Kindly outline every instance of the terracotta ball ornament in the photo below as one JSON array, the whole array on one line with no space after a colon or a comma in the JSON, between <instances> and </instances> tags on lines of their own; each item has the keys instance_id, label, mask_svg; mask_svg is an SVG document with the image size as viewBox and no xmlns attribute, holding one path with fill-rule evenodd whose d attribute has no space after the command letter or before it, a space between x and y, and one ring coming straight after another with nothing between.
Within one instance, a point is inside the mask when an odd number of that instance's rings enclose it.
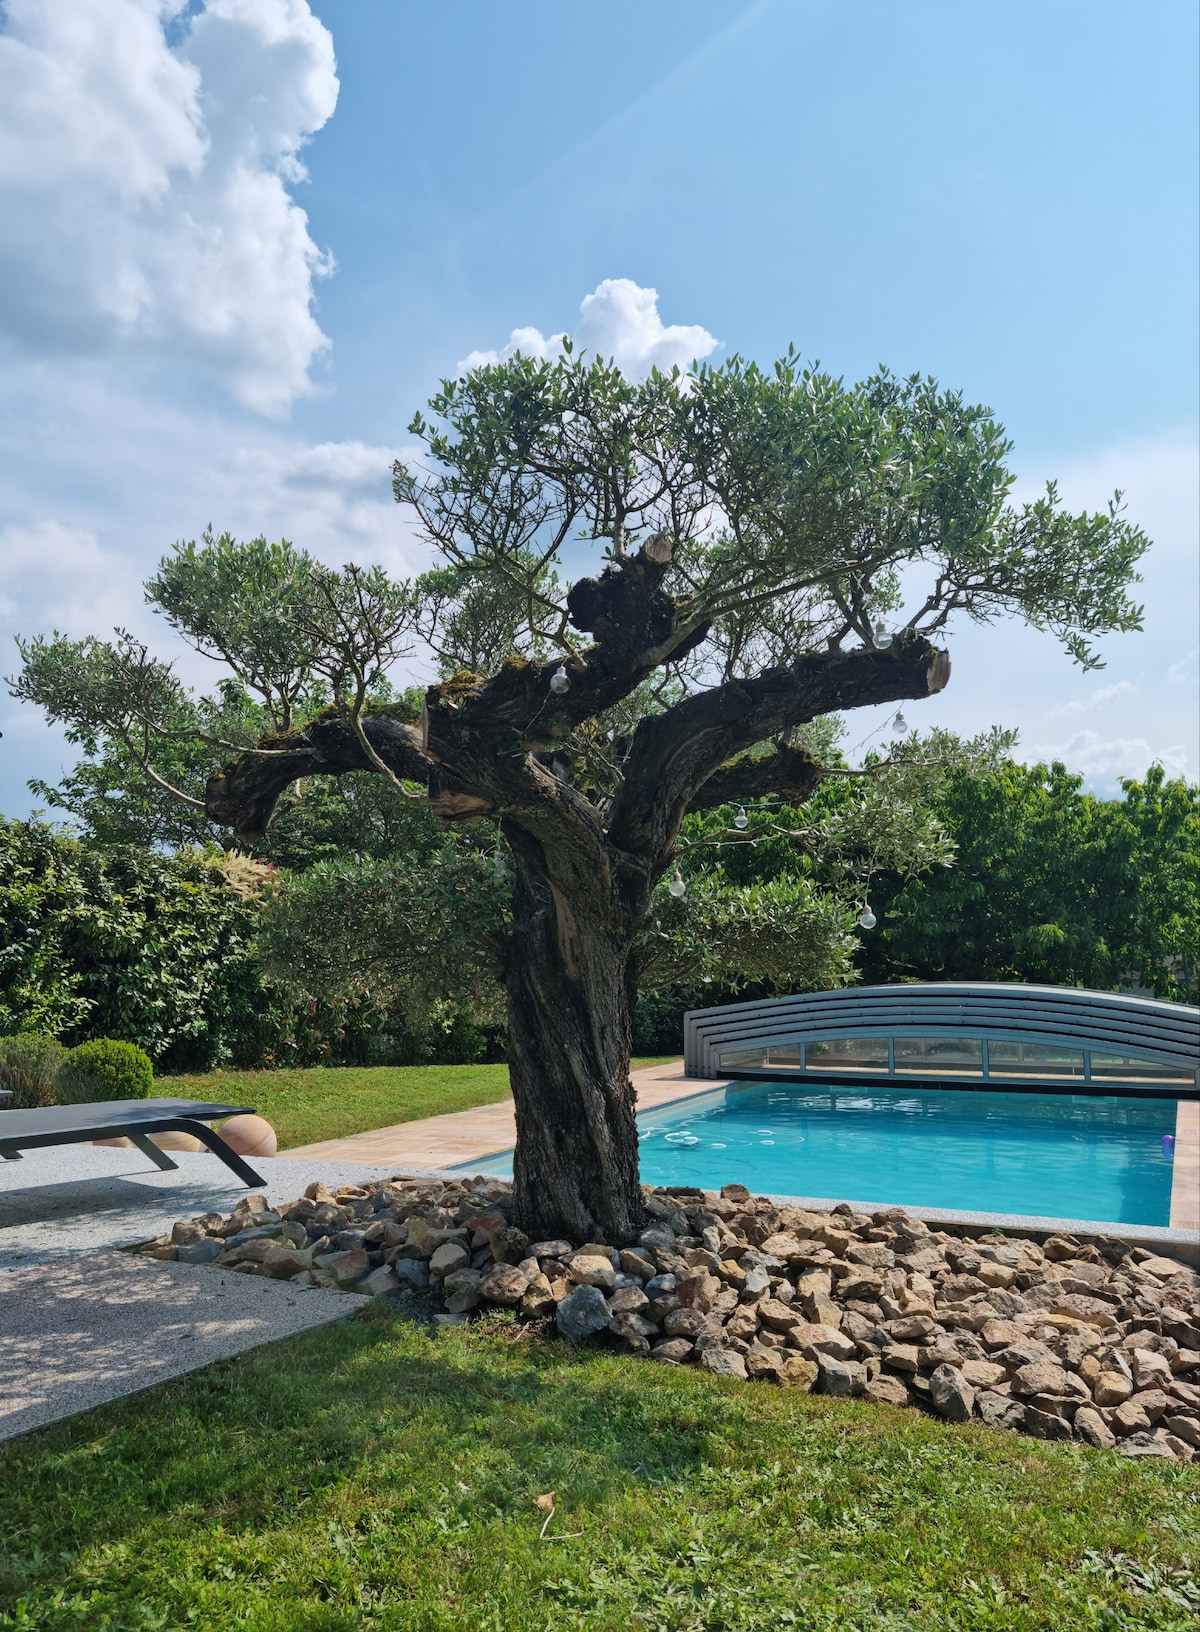
<instances>
[{"instance_id":1,"label":"terracotta ball ornament","mask_svg":"<svg viewBox=\"0 0 1200 1632\"><path fill-rule=\"evenodd\" d=\"M232 1117L223 1123L217 1130L222 1138L236 1154L248 1157L271 1157L277 1153L277 1136L271 1124L263 1118L256 1115L245 1114Z\"/></svg>"},{"instance_id":2,"label":"terracotta ball ornament","mask_svg":"<svg viewBox=\"0 0 1200 1632\"><path fill-rule=\"evenodd\" d=\"M189 1152L199 1152L206 1148L197 1137L179 1130L148 1134L150 1141L164 1151ZM96 1146L118 1148L133 1148L131 1140L126 1137L122 1136L108 1139L99 1139L91 1142Z\"/></svg>"}]
</instances>

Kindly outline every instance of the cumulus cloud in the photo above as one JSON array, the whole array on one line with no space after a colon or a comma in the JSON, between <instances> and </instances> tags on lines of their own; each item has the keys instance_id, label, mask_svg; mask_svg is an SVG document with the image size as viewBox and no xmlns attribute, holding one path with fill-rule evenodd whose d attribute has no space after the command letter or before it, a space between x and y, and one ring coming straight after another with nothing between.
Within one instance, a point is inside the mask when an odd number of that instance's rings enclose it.
<instances>
[{"instance_id":1,"label":"cumulus cloud","mask_svg":"<svg viewBox=\"0 0 1200 1632\"><path fill-rule=\"evenodd\" d=\"M299 155L304 143L332 114L339 93L331 37L303 0L209 0L193 15L187 0L6 0L0 47L0 332L38 355L103 353L120 348L166 362L192 361L215 375L239 400L260 411L278 412L310 387L309 367L328 344L313 314L313 280L333 269L308 232L307 217L287 190L306 176Z\"/></svg>"},{"instance_id":2,"label":"cumulus cloud","mask_svg":"<svg viewBox=\"0 0 1200 1632\"><path fill-rule=\"evenodd\" d=\"M0 587L0 629L6 626L15 634L48 631L48 622L63 632L77 637L102 632L119 622L128 626L141 604L137 571L127 557L103 548L93 532L48 520L24 526L14 525L0 531L0 558L5 566ZM53 586L52 606L47 607L47 586Z\"/></svg>"},{"instance_id":3,"label":"cumulus cloud","mask_svg":"<svg viewBox=\"0 0 1200 1632\"><path fill-rule=\"evenodd\" d=\"M1080 714L1102 708L1120 699L1134 695L1138 687L1127 681L1120 681L1100 688L1084 699L1074 699L1055 706L1049 711L1051 715L1058 716Z\"/></svg>"},{"instance_id":4,"label":"cumulus cloud","mask_svg":"<svg viewBox=\"0 0 1200 1632\"><path fill-rule=\"evenodd\" d=\"M719 343L702 325L664 325L658 310L658 292L623 278L603 280L581 303L579 323L571 337L575 350L614 360L623 373L631 379L642 379L655 368L665 372L676 366L686 368L692 361L708 357ZM473 351L457 365L460 373L508 359L518 353L533 358L549 360L561 355L566 332L544 336L537 328L514 328L507 344L499 350Z\"/></svg>"},{"instance_id":5,"label":"cumulus cloud","mask_svg":"<svg viewBox=\"0 0 1200 1632\"><path fill-rule=\"evenodd\" d=\"M1188 771L1188 752L1181 744L1155 750L1145 738L1119 738L1106 740L1093 730L1081 730L1063 744L1044 744L1033 747L1033 757L1038 760L1058 760L1100 784L1114 784L1119 777L1141 778L1152 764L1159 763L1172 776L1185 776Z\"/></svg>"}]
</instances>

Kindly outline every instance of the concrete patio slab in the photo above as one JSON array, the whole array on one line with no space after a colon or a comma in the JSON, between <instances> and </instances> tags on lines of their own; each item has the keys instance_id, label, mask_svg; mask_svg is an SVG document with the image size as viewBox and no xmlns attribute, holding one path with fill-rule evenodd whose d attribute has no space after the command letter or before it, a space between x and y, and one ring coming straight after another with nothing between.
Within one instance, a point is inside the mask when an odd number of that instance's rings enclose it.
<instances>
[{"instance_id":1,"label":"concrete patio slab","mask_svg":"<svg viewBox=\"0 0 1200 1632\"><path fill-rule=\"evenodd\" d=\"M1180 1101L1177 1110L1170 1217L1171 1226L1178 1229L1200 1231L1200 1101Z\"/></svg>"},{"instance_id":2,"label":"concrete patio slab","mask_svg":"<svg viewBox=\"0 0 1200 1632\"><path fill-rule=\"evenodd\" d=\"M512 1148L516 1139L513 1103L510 1098L491 1105L400 1124L344 1138L295 1147L279 1153L281 1158L310 1161L324 1159L400 1165L425 1169L452 1169ZM732 1079L697 1079L685 1077L682 1059L632 1072L638 1111L650 1110L727 1086Z\"/></svg>"},{"instance_id":3,"label":"concrete patio slab","mask_svg":"<svg viewBox=\"0 0 1200 1632\"><path fill-rule=\"evenodd\" d=\"M356 1295L243 1276L206 1267L158 1262L106 1250L0 1274L0 1439L8 1438L196 1370L259 1345L346 1318L368 1301Z\"/></svg>"},{"instance_id":4,"label":"concrete patio slab","mask_svg":"<svg viewBox=\"0 0 1200 1632\"><path fill-rule=\"evenodd\" d=\"M250 1191L209 1153L171 1153L178 1164L176 1172L159 1172L135 1149L112 1149L79 1144L31 1151L18 1162L0 1162L0 1272L53 1262L83 1252L128 1246L166 1233L174 1222L210 1211L228 1212ZM319 1179L332 1186L389 1179L397 1168L365 1166L347 1161L288 1162L255 1158L266 1184L260 1191L271 1203L294 1201L310 1182Z\"/></svg>"}]
</instances>

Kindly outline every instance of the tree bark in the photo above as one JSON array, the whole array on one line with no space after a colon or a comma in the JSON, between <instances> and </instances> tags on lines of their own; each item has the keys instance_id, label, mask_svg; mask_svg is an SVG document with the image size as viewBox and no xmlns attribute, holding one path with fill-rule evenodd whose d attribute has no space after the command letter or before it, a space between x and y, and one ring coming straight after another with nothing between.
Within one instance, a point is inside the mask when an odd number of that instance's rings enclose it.
<instances>
[{"instance_id":1,"label":"tree bark","mask_svg":"<svg viewBox=\"0 0 1200 1632\"><path fill-rule=\"evenodd\" d=\"M517 1127L514 1173L515 1218L534 1238L566 1237L620 1244L632 1241L643 1224L634 1093L630 1077L633 1005L636 992L631 946L641 917L638 903L623 898L619 869L601 868L585 903L566 900L547 878L534 849L515 834L517 874L505 965L508 1019L508 1056Z\"/></svg>"}]
</instances>

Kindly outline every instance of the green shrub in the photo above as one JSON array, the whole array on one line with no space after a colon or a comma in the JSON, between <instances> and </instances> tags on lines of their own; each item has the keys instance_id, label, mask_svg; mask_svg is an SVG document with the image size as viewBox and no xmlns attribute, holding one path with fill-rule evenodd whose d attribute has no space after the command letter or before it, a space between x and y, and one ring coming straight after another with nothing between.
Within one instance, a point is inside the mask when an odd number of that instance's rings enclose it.
<instances>
[{"instance_id":1,"label":"green shrub","mask_svg":"<svg viewBox=\"0 0 1200 1632\"><path fill-rule=\"evenodd\" d=\"M69 1051L54 1038L43 1034L27 1033L0 1039L0 1090L10 1090L12 1097L0 1101L0 1110L41 1107L59 1102L55 1077Z\"/></svg>"},{"instance_id":2,"label":"green shrub","mask_svg":"<svg viewBox=\"0 0 1200 1632\"><path fill-rule=\"evenodd\" d=\"M101 1039L84 1043L69 1051L57 1074L57 1087L62 1102L73 1104L148 1097L153 1089L153 1069L149 1056L134 1044L110 1039Z\"/></svg>"}]
</instances>

